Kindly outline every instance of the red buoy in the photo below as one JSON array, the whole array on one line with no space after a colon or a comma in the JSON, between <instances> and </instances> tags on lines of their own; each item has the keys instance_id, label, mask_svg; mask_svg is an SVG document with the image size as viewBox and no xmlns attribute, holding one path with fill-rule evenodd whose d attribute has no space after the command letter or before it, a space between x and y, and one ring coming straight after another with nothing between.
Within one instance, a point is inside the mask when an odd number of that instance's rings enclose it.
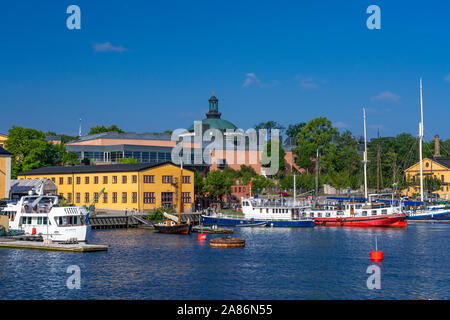
<instances>
[{"instance_id":1,"label":"red buoy","mask_svg":"<svg viewBox=\"0 0 450 320\"><path fill-rule=\"evenodd\" d=\"M206 240L207 239L206 234L198 234L198 240L201 241Z\"/></svg>"},{"instance_id":2,"label":"red buoy","mask_svg":"<svg viewBox=\"0 0 450 320\"><path fill-rule=\"evenodd\" d=\"M35 235L36 233L36 228L32 228L32 234Z\"/></svg>"},{"instance_id":3,"label":"red buoy","mask_svg":"<svg viewBox=\"0 0 450 320\"><path fill-rule=\"evenodd\" d=\"M383 252L381 251L372 251L370 254L370 259L373 261L382 261L383 259Z\"/></svg>"},{"instance_id":4,"label":"red buoy","mask_svg":"<svg viewBox=\"0 0 450 320\"><path fill-rule=\"evenodd\" d=\"M375 251L372 251L370 254L370 259L373 261L382 261L383 259L383 252L378 250L377 245L377 236L375 236Z\"/></svg>"}]
</instances>

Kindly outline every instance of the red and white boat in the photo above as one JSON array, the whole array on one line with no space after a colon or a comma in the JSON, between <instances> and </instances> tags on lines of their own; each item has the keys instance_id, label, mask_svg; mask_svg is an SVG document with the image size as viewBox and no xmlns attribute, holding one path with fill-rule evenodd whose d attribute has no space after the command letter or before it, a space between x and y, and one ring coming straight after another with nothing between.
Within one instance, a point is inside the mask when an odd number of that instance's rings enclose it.
<instances>
[{"instance_id":1,"label":"red and white boat","mask_svg":"<svg viewBox=\"0 0 450 320\"><path fill-rule=\"evenodd\" d=\"M394 206L394 201L387 203L379 203L371 201L371 198L378 195L367 195L367 148L366 121L365 110L363 110L364 116L364 135L365 147L363 165L364 163L364 202L350 202L352 201L332 203L329 202L320 206L316 205L310 208L305 209L303 214L315 219L315 226L344 226L367 227L393 227L402 228L407 226L406 214L402 213L401 202L398 206Z\"/></svg>"},{"instance_id":2,"label":"red and white boat","mask_svg":"<svg viewBox=\"0 0 450 320\"><path fill-rule=\"evenodd\" d=\"M308 217L314 218L316 226L344 226L367 227L389 227L402 228L407 226L406 215L401 212L401 207L397 207L384 203L372 203L368 202L364 203L358 203L348 202L346 203L329 203L306 210L305 213Z\"/></svg>"}]
</instances>

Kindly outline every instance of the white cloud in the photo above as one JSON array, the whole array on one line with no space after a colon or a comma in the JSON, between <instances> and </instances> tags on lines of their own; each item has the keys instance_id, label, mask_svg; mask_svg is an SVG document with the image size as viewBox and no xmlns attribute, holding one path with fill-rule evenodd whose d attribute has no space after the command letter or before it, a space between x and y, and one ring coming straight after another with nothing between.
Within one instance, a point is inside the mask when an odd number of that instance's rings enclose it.
<instances>
[{"instance_id":1,"label":"white cloud","mask_svg":"<svg viewBox=\"0 0 450 320\"><path fill-rule=\"evenodd\" d=\"M103 43L94 43L94 51L97 52L123 52L127 50L127 49L121 46L112 46L110 42L107 42Z\"/></svg>"},{"instance_id":2,"label":"white cloud","mask_svg":"<svg viewBox=\"0 0 450 320\"><path fill-rule=\"evenodd\" d=\"M398 103L400 99L400 96L389 91L384 91L375 96L370 99L373 101L386 101Z\"/></svg>"},{"instance_id":3,"label":"white cloud","mask_svg":"<svg viewBox=\"0 0 450 320\"><path fill-rule=\"evenodd\" d=\"M305 77L299 74L297 74L294 79L294 80L299 81L297 85L299 87L305 89L316 89L319 87L318 82L325 84L326 82L325 80L317 81L315 80L311 77Z\"/></svg>"},{"instance_id":4,"label":"white cloud","mask_svg":"<svg viewBox=\"0 0 450 320\"><path fill-rule=\"evenodd\" d=\"M246 76L246 78L242 86L243 87L258 86L256 87L267 88L276 86L280 83L276 80L275 80L270 83L262 83L260 79L253 73L247 73Z\"/></svg>"}]
</instances>

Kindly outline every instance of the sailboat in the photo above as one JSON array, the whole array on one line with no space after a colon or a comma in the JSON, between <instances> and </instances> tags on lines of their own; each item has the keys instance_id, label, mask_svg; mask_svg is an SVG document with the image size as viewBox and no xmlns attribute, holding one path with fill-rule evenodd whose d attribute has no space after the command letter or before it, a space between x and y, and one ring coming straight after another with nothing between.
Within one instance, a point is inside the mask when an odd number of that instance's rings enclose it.
<instances>
[{"instance_id":1,"label":"sailboat","mask_svg":"<svg viewBox=\"0 0 450 320\"><path fill-rule=\"evenodd\" d=\"M159 223L153 225L155 229L161 233L172 234L191 234L192 225L190 221L188 221L185 223L181 223L182 192L182 188L183 166L183 162L181 162L181 166L179 182L178 199L178 221L174 222L171 220L166 220Z\"/></svg>"},{"instance_id":2,"label":"sailboat","mask_svg":"<svg viewBox=\"0 0 450 320\"><path fill-rule=\"evenodd\" d=\"M425 221L444 220L450 220L450 207L447 205L431 205L411 210L405 211L408 220L421 220ZM419 124L419 138L420 176L420 198L422 203L424 203L423 173L423 160L422 147L424 134L423 117L423 96L422 79L420 79L420 103L421 121Z\"/></svg>"},{"instance_id":3,"label":"sailboat","mask_svg":"<svg viewBox=\"0 0 450 320\"><path fill-rule=\"evenodd\" d=\"M316 226L344 226L367 227L392 227L401 228L406 227L407 223L405 220L406 216L401 210L401 206L394 206L394 200L391 204L375 202L371 198L379 195L375 194L368 196L367 177L367 148L366 125L366 120L365 109L363 109L364 121L364 141L365 147L363 165L364 163L364 193L365 197L363 201L351 200L346 202L333 200L306 210L306 215L314 219Z\"/></svg>"}]
</instances>

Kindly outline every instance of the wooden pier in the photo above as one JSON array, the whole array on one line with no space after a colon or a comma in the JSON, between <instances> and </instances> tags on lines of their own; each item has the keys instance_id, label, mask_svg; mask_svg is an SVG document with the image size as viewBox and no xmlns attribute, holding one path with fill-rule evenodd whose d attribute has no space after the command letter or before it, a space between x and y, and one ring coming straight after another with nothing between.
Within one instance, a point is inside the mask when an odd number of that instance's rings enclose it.
<instances>
[{"instance_id":1,"label":"wooden pier","mask_svg":"<svg viewBox=\"0 0 450 320\"><path fill-rule=\"evenodd\" d=\"M146 219L145 215L126 214L120 215L114 214L104 214L100 215L91 216L88 221L88 225L90 225L92 229L104 229L127 228L142 228L153 229L153 223ZM181 216L181 222L191 221L195 226L201 223L201 213L182 213Z\"/></svg>"},{"instance_id":2,"label":"wooden pier","mask_svg":"<svg viewBox=\"0 0 450 320\"><path fill-rule=\"evenodd\" d=\"M0 239L0 248L5 248L28 249L33 249L51 251L79 252L90 252L107 251L109 246L105 245L85 244L80 243L74 244L47 243L34 241L24 241L9 239Z\"/></svg>"}]
</instances>

